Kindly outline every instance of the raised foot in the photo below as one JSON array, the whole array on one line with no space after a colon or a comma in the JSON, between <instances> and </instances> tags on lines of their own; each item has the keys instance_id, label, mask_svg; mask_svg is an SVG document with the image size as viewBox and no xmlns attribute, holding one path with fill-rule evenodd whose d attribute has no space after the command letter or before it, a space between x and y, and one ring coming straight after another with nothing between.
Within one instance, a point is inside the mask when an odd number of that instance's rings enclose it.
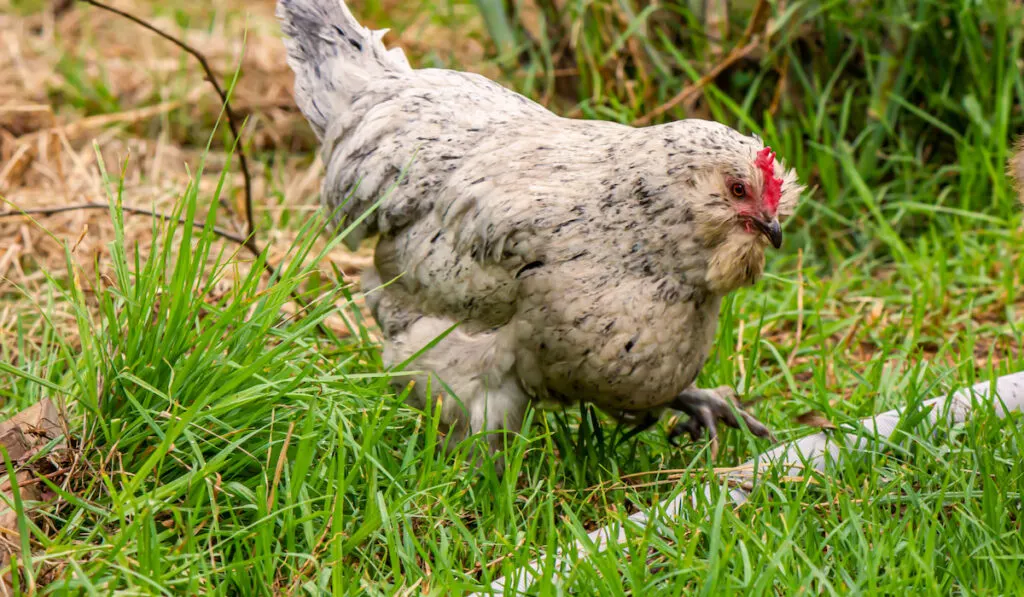
<instances>
[{"instance_id":1,"label":"raised foot","mask_svg":"<svg viewBox=\"0 0 1024 597\"><path fill-rule=\"evenodd\" d=\"M716 458L719 446L717 428L717 423L721 422L731 427L740 429L737 414L742 418L746 426L755 436L775 440L774 435L766 426L744 410L735 400L736 394L734 390L726 385L713 389L691 388L680 393L671 404L671 408L685 413L689 418L685 421L677 422L669 432L669 441L677 445L677 437L687 433L693 441L698 441L706 429L710 438L712 459Z\"/></svg>"}]
</instances>

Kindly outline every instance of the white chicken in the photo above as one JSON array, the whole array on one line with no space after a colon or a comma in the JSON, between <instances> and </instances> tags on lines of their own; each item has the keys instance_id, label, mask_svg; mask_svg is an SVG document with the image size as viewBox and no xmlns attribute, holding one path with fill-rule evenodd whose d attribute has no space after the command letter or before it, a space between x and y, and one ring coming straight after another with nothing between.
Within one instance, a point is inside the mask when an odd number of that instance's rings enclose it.
<instances>
[{"instance_id":1,"label":"white chicken","mask_svg":"<svg viewBox=\"0 0 1024 597\"><path fill-rule=\"evenodd\" d=\"M792 212L803 188L762 141L715 122L694 119L643 128L559 117L538 104L483 77L448 69L412 69L401 50L384 48L383 33L362 27L341 0L279 0L278 6L298 105L321 141L326 173L321 200L340 226L377 207L345 240L351 247L376 234L375 268L363 273L363 289L385 339L382 357L389 366L402 363L443 335L410 366L420 374L409 401L423 409L428 374L440 395L441 421L455 441L479 431L518 431L528 404L591 402L617 419L643 427L653 424L667 408L685 412L690 418L674 430L697 437L705 428L717 447L716 422L739 427L739 417L756 436L770 437L769 429L735 405L731 388L702 389L692 386L713 346L721 300L727 293L758 280L764 268L766 246L782 246L781 220ZM500 448L502 433L489 434L490 449Z\"/></svg>"}]
</instances>

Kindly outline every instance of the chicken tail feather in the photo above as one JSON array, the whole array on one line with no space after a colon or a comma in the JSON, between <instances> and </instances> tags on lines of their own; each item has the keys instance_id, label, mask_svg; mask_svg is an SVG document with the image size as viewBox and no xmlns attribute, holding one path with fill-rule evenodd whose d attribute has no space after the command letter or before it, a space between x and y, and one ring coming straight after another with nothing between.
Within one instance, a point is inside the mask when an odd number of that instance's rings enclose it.
<instances>
[{"instance_id":1,"label":"chicken tail feather","mask_svg":"<svg viewBox=\"0 0 1024 597\"><path fill-rule=\"evenodd\" d=\"M334 117L346 110L355 95L368 81L391 72L409 72L411 68L401 48L388 50L381 41L387 30L371 30L361 25L352 14L343 0L278 0L276 13L284 34L289 65L295 74L295 98L300 109L318 136L322 140L327 127Z\"/></svg>"}]
</instances>

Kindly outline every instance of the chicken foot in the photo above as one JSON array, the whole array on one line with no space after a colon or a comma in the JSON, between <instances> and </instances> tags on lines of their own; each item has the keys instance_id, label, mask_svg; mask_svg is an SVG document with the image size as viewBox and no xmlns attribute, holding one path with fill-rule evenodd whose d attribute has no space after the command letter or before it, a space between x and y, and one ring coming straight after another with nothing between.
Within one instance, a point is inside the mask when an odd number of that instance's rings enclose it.
<instances>
[{"instance_id":1,"label":"chicken foot","mask_svg":"<svg viewBox=\"0 0 1024 597\"><path fill-rule=\"evenodd\" d=\"M717 424L721 422L733 428L742 429L736 415L743 419L744 424L755 436L775 440L774 435L765 425L748 413L737 403L735 390L728 386L721 386L713 389L705 389L692 387L680 393L669 406L674 409L685 413L689 418L674 424L669 433L669 439L674 445L679 435L688 434L692 441L698 441L706 429L710 438L712 460L717 456L719 446L717 428Z\"/></svg>"}]
</instances>

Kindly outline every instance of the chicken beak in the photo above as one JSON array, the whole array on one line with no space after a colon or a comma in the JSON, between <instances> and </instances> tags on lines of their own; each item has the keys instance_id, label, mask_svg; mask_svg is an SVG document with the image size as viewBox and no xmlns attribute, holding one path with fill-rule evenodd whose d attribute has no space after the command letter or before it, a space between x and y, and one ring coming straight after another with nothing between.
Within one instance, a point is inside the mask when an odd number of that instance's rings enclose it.
<instances>
[{"instance_id":1,"label":"chicken beak","mask_svg":"<svg viewBox=\"0 0 1024 597\"><path fill-rule=\"evenodd\" d=\"M782 244L782 232L780 223L777 218L772 218L767 221L757 218L752 218L752 223L760 232L766 236L775 249L781 248Z\"/></svg>"}]
</instances>

